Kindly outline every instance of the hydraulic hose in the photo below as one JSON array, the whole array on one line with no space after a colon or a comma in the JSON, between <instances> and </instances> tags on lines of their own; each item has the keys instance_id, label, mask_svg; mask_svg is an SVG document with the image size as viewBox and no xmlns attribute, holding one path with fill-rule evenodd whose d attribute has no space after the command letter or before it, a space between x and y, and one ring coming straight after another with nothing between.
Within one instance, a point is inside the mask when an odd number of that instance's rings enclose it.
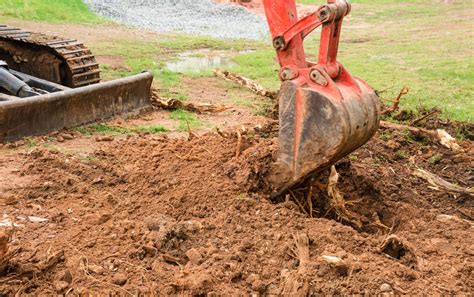
<instances>
[{"instance_id":1,"label":"hydraulic hose","mask_svg":"<svg viewBox=\"0 0 474 297\"><path fill-rule=\"evenodd\" d=\"M35 91L23 81L18 78L11 73L9 71L5 66L5 63L0 62L0 87L4 89L12 95L22 98L34 96L39 95L39 93Z\"/></svg>"}]
</instances>

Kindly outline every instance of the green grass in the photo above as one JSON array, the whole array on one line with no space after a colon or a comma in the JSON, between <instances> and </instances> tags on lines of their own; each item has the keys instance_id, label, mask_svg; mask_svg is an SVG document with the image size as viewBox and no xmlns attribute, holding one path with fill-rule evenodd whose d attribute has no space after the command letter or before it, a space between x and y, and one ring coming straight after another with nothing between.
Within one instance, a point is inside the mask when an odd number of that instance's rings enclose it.
<instances>
[{"instance_id":1,"label":"green grass","mask_svg":"<svg viewBox=\"0 0 474 297\"><path fill-rule=\"evenodd\" d=\"M254 115L267 115L270 111L273 106L273 102L270 100L265 99L267 98L260 98L257 100L244 99L239 96L232 99L233 104L237 106L245 107L250 109Z\"/></svg>"},{"instance_id":2,"label":"green grass","mask_svg":"<svg viewBox=\"0 0 474 297\"><path fill-rule=\"evenodd\" d=\"M354 1L350 21L346 21L343 26L338 58L352 75L363 78L376 90L389 90L381 95L386 101L395 98L401 88L406 85L411 90L402 100L401 107L415 110L419 107L440 107L443 112L442 117L456 120L474 122L474 51L472 33L472 22L470 18L474 12L474 6L464 1L457 1L447 4L442 2L385 0L375 1ZM268 88L277 88L280 83L276 80L277 72L273 49L267 42L256 52L239 56L234 60L239 64L236 71L260 82ZM319 42L319 35L316 31L305 43L306 52L314 60Z\"/></svg>"},{"instance_id":3,"label":"green grass","mask_svg":"<svg viewBox=\"0 0 474 297\"><path fill-rule=\"evenodd\" d=\"M472 35L472 16L474 12L472 1L384 0L353 0L352 13L343 26L339 55L339 59L353 75L364 79L376 90L388 90L381 95L388 100L393 99L405 84L411 90L402 100L401 107L415 110L420 106L442 108L444 118L474 122L474 41ZM97 54L123 57L127 69L112 69L107 65L102 65L103 76L106 80L130 75L148 69L155 73L155 84L161 95L186 100L188 96L182 88L182 77L191 75L174 73L166 69L165 62L176 57L181 52L203 48L238 51L243 49L254 48L255 52L238 55L233 60L238 64L231 70L255 80L272 89L278 88L278 66L275 60L275 53L268 39L260 42L217 40L212 38L177 34L163 34L158 38L146 40L140 37L115 37L89 46ZM1 0L0 5L0 16L53 22L74 23L97 23L103 20L90 13L81 0ZM314 59L317 54L318 32L306 41L307 54ZM322 4L324 0L298 0L299 3ZM203 75L213 75L207 72Z\"/></svg>"},{"instance_id":4,"label":"green grass","mask_svg":"<svg viewBox=\"0 0 474 297\"><path fill-rule=\"evenodd\" d=\"M66 23L101 23L106 21L91 12L90 12L86 4L81 0L2 0L0 3L0 16L5 17L10 17L22 19L42 21Z\"/></svg>"},{"instance_id":5,"label":"green grass","mask_svg":"<svg viewBox=\"0 0 474 297\"><path fill-rule=\"evenodd\" d=\"M172 60L180 53L204 48L234 51L239 51L251 46L255 46L256 42L232 41L225 41L202 36L193 36L182 34L162 34L159 39L143 40L129 40L131 39L108 40L90 45L94 53L99 53L103 55L115 56L123 58L124 67L131 70L117 69L112 69L106 64L101 66L103 73L103 79L109 80L127 76L139 73L146 69L151 71L155 77L154 86L158 89L161 96L166 97L171 97L183 100L187 100L188 96L181 87L181 80L183 76L194 77L203 73L197 73L182 74L170 71L166 67L166 61ZM207 71L205 75L212 75L211 71Z\"/></svg>"},{"instance_id":6,"label":"green grass","mask_svg":"<svg viewBox=\"0 0 474 297\"><path fill-rule=\"evenodd\" d=\"M171 112L170 117L171 119L179 121L178 122L178 124L176 128L177 131L188 131L188 124L191 129L195 129L199 128L203 126L203 123L198 119L196 115L187 111L179 109L178 109Z\"/></svg>"},{"instance_id":7,"label":"green grass","mask_svg":"<svg viewBox=\"0 0 474 297\"><path fill-rule=\"evenodd\" d=\"M157 134L170 131L163 126L159 125L143 125L128 127L123 127L115 126L104 124L95 124L93 125L77 127L76 130L82 134L87 136L98 135L124 135L140 133Z\"/></svg>"}]
</instances>

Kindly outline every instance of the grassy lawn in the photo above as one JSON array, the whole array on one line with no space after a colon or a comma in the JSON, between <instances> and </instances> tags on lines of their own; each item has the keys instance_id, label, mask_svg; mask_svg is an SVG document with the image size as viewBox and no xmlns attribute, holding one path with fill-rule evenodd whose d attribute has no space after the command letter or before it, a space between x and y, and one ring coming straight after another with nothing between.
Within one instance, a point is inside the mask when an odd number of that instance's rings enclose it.
<instances>
[{"instance_id":1,"label":"grassy lawn","mask_svg":"<svg viewBox=\"0 0 474 297\"><path fill-rule=\"evenodd\" d=\"M390 99L395 97L404 84L410 88L410 93L403 98L402 106L415 109L420 106L432 107L437 106L443 110L443 116L452 119L474 122L474 44L472 20L474 5L468 1L454 1L447 3L440 1L406 1L388 0L376 1L354 0L351 15L345 20L339 54L339 59L352 74L364 79L377 90L389 89L381 95L385 98ZM276 76L277 67L273 61L274 53L272 48L267 45L259 51L236 59L239 64L237 71L259 81L268 87L277 88L278 82L271 78ZM318 32L305 43L307 52L312 58L317 54ZM316 3L316 1L299 1L309 3Z\"/></svg>"},{"instance_id":2,"label":"grassy lawn","mask_svg":"<svg viewBox=\"0 0 474 297\"><path fill-rule=\"evenodd\" d=\"M0 0L0 16L16 18L21 19L42 21L64 23L100 23L107 22L102 18L90 12L86 4L80 0Z\"/></svg>"},{"instance_id":3,"label":"grassy lawn","mask_svg":"<svg viewBox=\"0 0 474 297\"><path fill-rule=\"evenodd\" d=\"M191 76L197 74L182 74L170 71L165 66L165 62L174 58L180 53L203 48L213 49L239 51L247 46L244 41L227 42L223 40L214 39L207 37L170 34L162 34L158 40L137 40L125 39L112 41L108 40L88 45L94 53L102 55L109 55L122 57L127 68L122 70L112 69L106 64L101 65L103 79L108 80L114 79L139 73L145 69L151 70L155 77L154 86L159 89L162 96L167 97L173 97L184 100L188 98L180 87L180 80L185 75Z\"/></svg>"},{"instance_id":4,"label":"grassy lawn","mask_svg":"<svg viewBox=\"0 0 474 297\"><path fill-rule=\"evenodd\" d=\"M411 92L402 99L402 106L414 109L420 106L430 107L439 106L443 111L444 118L474 122L474 45L472 18L474 7L471 1L413 0L381 0L377 1L354 0L351 14L344 22L339 55L339 59L352 74L364 79L377 90L388 90L382 94L385 99L394 98L402 86L408 86ZM277 77L278 66L275 60L275 54L269 40L257 42L222 40L205 37L179 35L163 35L154 40L146 40L131 36L118 40L106 40L89 45L96 55L110 55L121 56L129 70L112 69L102 64L105 79L111 79L137 73L144 69L152 70L163 95L172 95L185 100L187 96L180 87L181 78L184 74L174 73L166 69L165 62L176 57L181 52L203 48L237 51L250 48L256 51L234 57L236 64L231 70L257 80L269 88L279 88ZM108 24L102 18L94 16L80 0L1 0L0 5L0 20L6 20L10 18L27 19L57 23ZM307 54L314 58L317 53L318 35L316 31L306 43ZM317 4L323 1L297 0L301 3ZM206 71L203 75L213 75Z\"/></svg>"}]
</instances>

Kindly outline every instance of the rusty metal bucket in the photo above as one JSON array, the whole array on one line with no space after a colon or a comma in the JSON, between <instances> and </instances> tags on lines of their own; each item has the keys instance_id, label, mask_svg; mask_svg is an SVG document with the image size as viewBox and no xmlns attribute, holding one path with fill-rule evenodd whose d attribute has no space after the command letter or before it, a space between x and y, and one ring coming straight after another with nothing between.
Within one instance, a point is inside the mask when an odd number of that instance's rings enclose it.
<instances>
[{"instance_id":1,"label":"rusty metal bucket","mask_svg":"<svg viewBox=\"0 0 474 297\"><path fill-rule=\"evenodd\" d=\"M314 12L298 19L295 0L263 0L265 11L280 65L279 78L283 81L279 96L279 118L280 122L279 141L279 157L268 178L275 188L276 196L290 186L315 173L333 164L368 141L375 133L378 127L379 119L378 99L374 91L362 80L352 77L342 64L337 61L337 56L343 19L352 10L348 0L327 0L327 4L321 6ZM317 63L307 61L303 43L304 39L314 30L322 25Z\"/></svg>"},{"instance_id":2,"label":"rusty metal bucket","mask_svg":"<svg viewBox=\"0 0 474 297\"><path fill-rule=\"evenodd\" d=\"M4 95L0 99L0 143L18 140L25 136L40 135L65 128L69 128L118 115L137 113L141 110L151 107L151 85L154 77L149 71L140 74L124 78L83 87L56 92L28 98L20 98Z\"/></svg>"},{"instance_id":3,"label":"rusty metal bucket","mask_svg":"<svg viewBox=\"0 0 474 297\"><path fill-rule=\"evenodd\" d=\"M279 193L303 179L328 167L366 143L377 131L379 123L379 100L374 91L362 81L355 78L356 86L331 81L328 86L317 91L314 87L299 87L292 81L283 82L279 95L279 121L280 125L279 136L279 157L272 170L270 180Z\"/></svg>"}]
</instances>

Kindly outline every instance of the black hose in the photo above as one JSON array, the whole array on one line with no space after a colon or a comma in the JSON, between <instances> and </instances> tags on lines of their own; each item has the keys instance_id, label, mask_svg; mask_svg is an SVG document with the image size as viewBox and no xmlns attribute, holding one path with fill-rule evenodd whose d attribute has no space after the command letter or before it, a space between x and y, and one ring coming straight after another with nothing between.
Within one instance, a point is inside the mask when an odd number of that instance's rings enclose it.
<instances>
[{"instance_id":1,"label":"black hose","mask_svg":"<svg viewBox=\"0 0 474 297\"><path fill-rule=\"evenodd\" d=\"M35 91L23 81L18 78L11 73L9 71L6 67L0 67L0 87L4 89L12 95L23 98L28 97L39 95L39 93Z\"/></svg>"}]
</instances>

